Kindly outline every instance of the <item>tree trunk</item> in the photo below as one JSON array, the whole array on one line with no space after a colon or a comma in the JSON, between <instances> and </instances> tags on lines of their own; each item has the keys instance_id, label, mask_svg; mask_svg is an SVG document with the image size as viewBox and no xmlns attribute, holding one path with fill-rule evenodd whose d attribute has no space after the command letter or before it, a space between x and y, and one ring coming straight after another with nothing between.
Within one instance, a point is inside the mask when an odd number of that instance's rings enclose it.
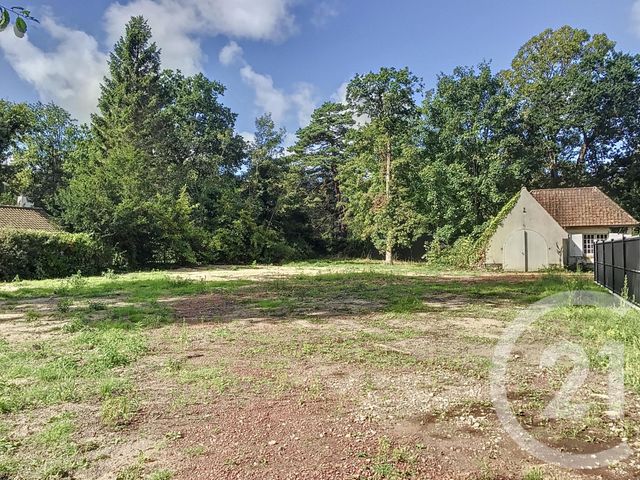
<instances>
[{"instance_id":1,"label":"tree trunk","mask_svg":"<svg viewBox=\"0 0 640 480\"><path fill-rule=\"evenodd\" d=\"M342 200L342 196L340 186L337 178L338 174L337 166L332 163L330 168L332 176L332 181L337 208L336 210L338 215L337 222L338 229L340 234L340 238L346 238L346 226L344 222L344 206L341 204Z\"/></svg>"},{"instance_id":2,"label":"tree trunk","mask_svg":"<svg viewBox=\"0 0 640 480\"><path fill-rule=\"evenodd\" d=\"M587 155L590 147L591 147L592 137L583 132L583 140L578 158L576 162L577 167L580 174L582 175L584 172L586 160Z\"/></svg>"},{"instance_id":3,"label":"tree trunk","mask_svg":"<svg viewBox=\"0 0 640 480\"><path fill-rule=\"evenodd\" d=\"M393 254L392 247L393 249L392 240L392 235L389 233L387 237L386 249L385 254L385 263L388 264L393 264Z\"/></svg>"},{"instance_id":4,"label":"tree trunk","mask_svg":"<svg viewBox=\"0 0 640 480\"><path fill-rule=\"evenodd\" d=\"M387 138L386 153L385 187L386 200L386 204L389 205L391 198L391 140ZM386 244L385 259L386 264L393 264L393 234L391 228L387 234Z\"/></svg>"},{"instance_id":5,"label":"tree trunk","mask_svg":"<svg viewBox=\"0 0 640 480\"><path fill-rule=\"evenodd\" d=\"M549 162L551 181L551 187L557 187L559 175L557 157L555 153L550 149L548 153L549 158Z\"/></svg>"}]
</instances>

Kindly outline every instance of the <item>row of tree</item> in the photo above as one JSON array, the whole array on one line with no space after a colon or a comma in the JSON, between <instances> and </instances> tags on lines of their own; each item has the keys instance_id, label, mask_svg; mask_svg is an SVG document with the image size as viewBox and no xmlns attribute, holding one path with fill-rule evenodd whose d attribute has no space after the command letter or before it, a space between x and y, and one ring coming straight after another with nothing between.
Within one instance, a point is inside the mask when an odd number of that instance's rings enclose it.
<instances>
[{"instance_id":1,"label":"row of tree","mask_svg":"<svg viewBox=\"0 0 640 480\"><path fill-rule=\"evenodd\" d=\"M24 105L0 101L0 176L4 202L21 192L54 215L70 230L93 233L117 250L119 263L133 267L157 262L176 263L271 261L321 254L355 254L373 246L391 261L396 249L421 239L446 244L479 233L519 187L600 186L636 216L640 215L640 56L620 52L606 36L566 27L543 32L522 46L509 69L495 74L488 64L456 68L452 74L439 76L435 89L428 91L409 69L382 68L378 72L355 76L348 86L346 103L326 103L315 110L308 125L297 132L297 141L287 152L283 145L285 134L267 114L256 120L255 140L247 144L235 131L236 115L221 103L224 87L200 74L190 77L161 68L160 55L145 19L135 16L114 48L96 112L88 126L78 126L66 111L53 104Z\"/></svg>"}]
</instances>

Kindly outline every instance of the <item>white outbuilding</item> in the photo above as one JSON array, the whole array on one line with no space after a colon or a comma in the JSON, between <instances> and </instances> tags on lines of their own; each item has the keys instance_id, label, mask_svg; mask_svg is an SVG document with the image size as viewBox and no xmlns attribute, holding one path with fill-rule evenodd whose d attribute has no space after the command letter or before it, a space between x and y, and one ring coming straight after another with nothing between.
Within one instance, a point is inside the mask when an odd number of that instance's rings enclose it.
<instances>
[{"instance_id":1,"label":"white outbuilding","mask_svg":"<svg viewBox=\"0 0 640 480\"><path fill-rule=\"evenodd\" d=\"M507 271L537 271L551 267L560 267L593 263L594 245L595 241L621 237L626 234L631 234L640 223L597 187L543 189L529 191L523 187L514 207L504 218L489 241L485 256L485 265L495 267L501 267Z\"/></svg>"}]
</instances>

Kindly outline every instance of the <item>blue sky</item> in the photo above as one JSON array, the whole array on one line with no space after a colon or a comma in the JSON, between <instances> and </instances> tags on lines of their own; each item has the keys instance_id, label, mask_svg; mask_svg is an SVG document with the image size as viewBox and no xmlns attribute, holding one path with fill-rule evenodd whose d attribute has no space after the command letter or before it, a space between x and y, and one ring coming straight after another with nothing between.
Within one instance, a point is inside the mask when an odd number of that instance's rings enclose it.
<instances>
[{"instance_id":1,"label":"blue sky","mask_svg":"<svg viewBox=\"0 0 640 480\"><path fill-rule=\"evenodd\" d=\"M28 38L17 39L8 31L0 33L0 97L16 101L53 100L70 110L78 119L85 120L94 107L108 52L131 14L143 14L149 19L167 67L183 69L187 74L202 71L210 78L219 80L228 88L224 102L238 113L237 131L252 132L254 117L268 110L290 133L305 124L312 109L326 100L339 98L341 88L354 74L377 69L381 66L407 66L424 80L427 87L433 87L439 72L450 72L456 65L472 65L484 60L491 60L495 70L507 67L519 47L532 36L547 28L568 24L595 33L604 32L617 42L619 50L640 52L640 0L539 0L526 2L510 0L399 0L395 2L379 0L123 0L119 3L107 0L78 1L39 2L19 2L29 6L43 24L31 26Z\"/></svg>"}]
</instances>

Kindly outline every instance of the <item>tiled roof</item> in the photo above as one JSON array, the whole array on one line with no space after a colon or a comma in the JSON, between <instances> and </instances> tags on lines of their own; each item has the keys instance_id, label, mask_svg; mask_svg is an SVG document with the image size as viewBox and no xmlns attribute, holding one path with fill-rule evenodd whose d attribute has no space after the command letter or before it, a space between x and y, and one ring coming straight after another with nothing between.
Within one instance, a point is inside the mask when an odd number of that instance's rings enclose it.
<instances>
[{"instance_id":1,"label":"tiled roof","mask_svg":"<svg viewBox=\"0 0 640 480\"><path fill-rule=\"evenodd\" d=\"M0 206L0 230L5 229L32 230L59 231L60 229L52 222L47 214L43 210L36 208L31 208L12 206Z\"/></svg>"},{"instance_id":2,"label":"tiled roof","mask_svg":"<svg viewBox=\"0 0 640 480\"><path fill-rule=\"evenodd\" d=\"M562 227L597 226L637 226L639 222L629 214L597 187L583 187L581 188L567 188L534 190L530 192L536 200Z\"/></svg>"}]
</instances>

